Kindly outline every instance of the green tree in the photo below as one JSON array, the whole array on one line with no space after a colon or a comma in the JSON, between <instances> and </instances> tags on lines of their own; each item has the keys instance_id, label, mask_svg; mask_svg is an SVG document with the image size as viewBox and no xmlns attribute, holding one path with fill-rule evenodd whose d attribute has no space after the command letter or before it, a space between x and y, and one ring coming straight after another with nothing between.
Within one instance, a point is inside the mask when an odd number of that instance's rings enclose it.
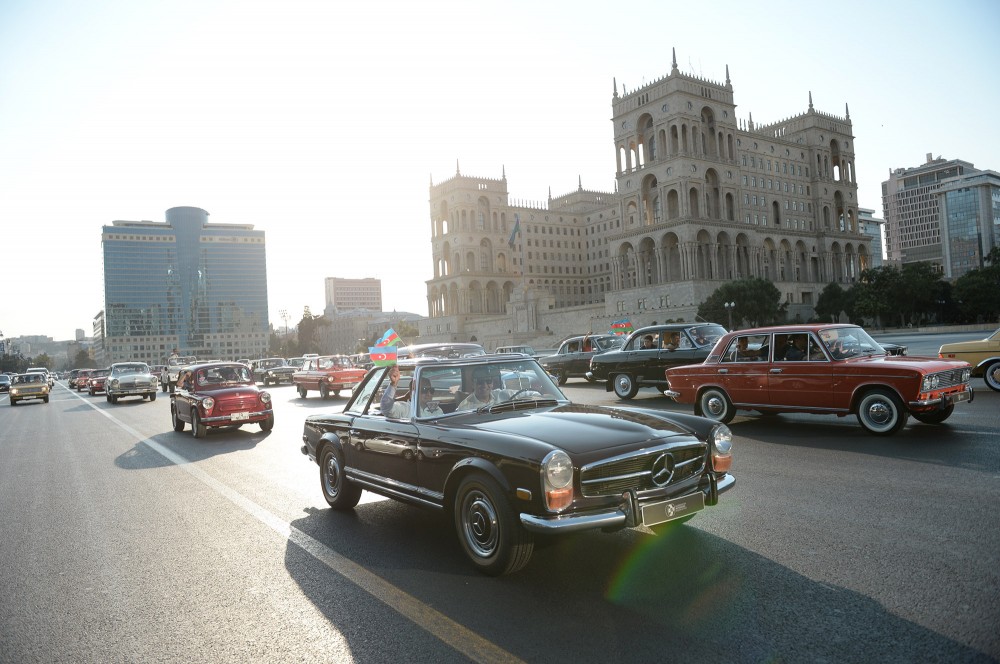
<instances>
[{"instance_id":1,"label":"green tree","mask_svg":"<svg viewBox=\"0 0 1000 664\"><path fill-rule=\"evenodd\" d=\"M971 270L957 279L952 290L954 299L962 317L967 321L974 322L996 321L1000 313L1000 247L996 247L986 256L984 267Z\"/></svg>"},{"instance_id":2,"label":"green tree","mask_svg":"<svg viewBox=\"0 0 1000 664\"><path fill-rule=\"evenodd\" d=\"M729 282L721 286L699 306L698 315L703 319L728 325L729 315L724 303L735 301L736 305L732 311L733 327L738 328L745 322L752 326L774 324L784 321L787 305L781 302L781 293L775 285L767 280L759 278L752 278Z\"/></svg>"},{"instance_id":3,"label":"green tree","mask_svg":"<svg viewBox=\"0 0 1000 664\"><path fill-rule=\"evenodd\" d=\"M845 291L838 283L834 282L827 285L818 297L815 312L817 320L821 322L832 322L837 320L842 312L846 312L849 317L853 315L855 294L853 289Z\"/></svg>"},{"instance_id":4,"label":"green tree","mask_svg":"<svg viewBox=\"0 0 1000 664\"><path fill-rule=\"evenodd\" d=\"M862 271L858 281L851 290L853 303L853 314L860 317L866 317L874 321L876 327L881 327L894 317L896 313L893 301L902 277L899 269L894 266L883 266Z\"/></svg>"},{"instance_id":5,"label":"green tree","mask_svg":"<svg viewBox=\"0 0 1000 664\"><path fill-rule=\"evenodd\" d=\"M91 358L89 354L86 350L79 350L76 355L73 361L73 368L96 368L96 363Z\"/></svg>"}]
</instances>

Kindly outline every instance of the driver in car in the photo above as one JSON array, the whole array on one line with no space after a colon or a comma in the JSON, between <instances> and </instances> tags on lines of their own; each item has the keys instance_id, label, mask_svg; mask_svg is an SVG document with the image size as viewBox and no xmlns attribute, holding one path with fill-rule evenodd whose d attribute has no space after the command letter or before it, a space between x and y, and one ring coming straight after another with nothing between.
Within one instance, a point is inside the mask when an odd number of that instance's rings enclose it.
<instances>
[{"instance_id":1,"label":"driver in car","mask_svg":"<svg viewBox=\"0 0 1000 664\"><path fill-rule=\"evenodd\" d=\"M475 384L473 393L471 394L459 404L458 410L471 410L509 400L517 393L530 396L538 396L539 392L513 389L493 389L496 376L484 367L475 370L473 374Z\"/></svg>"}]
</instances>

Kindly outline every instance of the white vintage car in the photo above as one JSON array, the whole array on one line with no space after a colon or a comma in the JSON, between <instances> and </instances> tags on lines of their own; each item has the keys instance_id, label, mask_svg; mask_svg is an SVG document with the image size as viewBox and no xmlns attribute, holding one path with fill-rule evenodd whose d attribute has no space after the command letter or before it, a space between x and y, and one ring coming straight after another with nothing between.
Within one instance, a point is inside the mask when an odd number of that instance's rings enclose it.
<instances>
[{"instance_id":1,"label":"white vintage car","mask_svg":"<svg viewBox=\"0 0 1000 664\"><path fill-rule=\"evenodd\" d=\"M138 396L151 401L155 400L158 387L158 380L151 372L150 366L142 362L123 362L111 364L111 371L106 380L105 387L107 402L114 404L122 397Z\"/></svg>"}]
</instances>

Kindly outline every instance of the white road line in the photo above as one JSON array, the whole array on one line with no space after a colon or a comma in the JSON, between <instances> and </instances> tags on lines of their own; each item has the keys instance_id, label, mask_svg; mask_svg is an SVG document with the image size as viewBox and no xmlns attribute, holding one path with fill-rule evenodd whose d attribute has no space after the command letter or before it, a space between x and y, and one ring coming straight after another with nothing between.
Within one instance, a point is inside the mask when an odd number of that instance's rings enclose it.
<instances>
[{"instance_id":1,"label":"white road line","mask_svg":"<svg viewBox=\"0 0 1000 664\"><path fill-rule=\"evenodd\" d=\"M227 499L332 570L454 649L476 662L491 663L515 663L523 661L456 622L347 558L342 556L218 480L196 465L156 441L146 438L139 432L78 394L73 394L78 398L119 427Z\"/></svg>"}]
</instances>

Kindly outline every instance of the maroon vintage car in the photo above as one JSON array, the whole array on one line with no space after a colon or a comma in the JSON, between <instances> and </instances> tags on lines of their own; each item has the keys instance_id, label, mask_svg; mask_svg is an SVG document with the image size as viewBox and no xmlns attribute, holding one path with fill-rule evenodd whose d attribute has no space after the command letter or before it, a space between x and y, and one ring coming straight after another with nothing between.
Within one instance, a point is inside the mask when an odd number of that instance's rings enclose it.
<instances>
[{"instance_id":1,"label":"maroon vintage car","mask_svg":"<svg viewBox=\"0 0 1000 664\"><path fill-rule=\"evenodd\" d=\"M195 438L204 438L208 428L236 428L249 423L257 423L263 431L269 431L275 426L270 393L257 387L251 369L244 364L235 362L214 362L185 367L179 374L175 391L171 395L171 414L174 431L183 431L186 423L190 424Z\"/></svg>"},{"instance_id":2,"label":"maroon vintage car","mask_svg":"<svg viewBox=\"0 0 1000 664\"><path fill-rule=\"evenodd\" d=\"M666 369L669 390L664 393L681 403L695 404L695 413L723 422L730 422L738 409L755 410L765 414L795 412L846 416L854 413L863 428L875 435L891 435L904 426L910 414L922 423L938 424L949 418L958 402L971 401L974 395L970 384L971 366L965 362L933 358L890 355L860 327L853 325L804 325L757 328L728 333L720 340L703 363Z\"/></svg>"},{"instance_id":3,"label":"maroon vintage car","mask_svg":"<svg viewBox=\"0 0 1000 664\"><path fill-rule=\"evenodd\" d=\"M88 393L93 396L101 392L106 392L106 381L111 372L110 368L106 368L104 369L96 369L91 372L86 382Z\"/></svg>"},{"instance_id":4,"label":"maroon vintage car","mask_svg":"<svg viewBox=\"0 0 1000 664\"><path fill-rule=\"evenodd\" d=\"M310 390L315 390L319 392L321 398L326 399L331 395L338 396L342 389L353 389L365 376L365 370L355 367L348 355L331 355L306 358L303 367L292 375L292 380L296 386L300 397L305 398Z\"/></svg>"},{"instance_id":5,"label":"maroon vintage car","mask_svg":"<svg viewBox=\"0 0 1000 664\"><path fill-rule=\"evenodd\" d=\"M88 389L88 381L90 376L94 369L81 369L78 373L73 386L78 393L87 389Z\"/></svg>"}]
</instances>

